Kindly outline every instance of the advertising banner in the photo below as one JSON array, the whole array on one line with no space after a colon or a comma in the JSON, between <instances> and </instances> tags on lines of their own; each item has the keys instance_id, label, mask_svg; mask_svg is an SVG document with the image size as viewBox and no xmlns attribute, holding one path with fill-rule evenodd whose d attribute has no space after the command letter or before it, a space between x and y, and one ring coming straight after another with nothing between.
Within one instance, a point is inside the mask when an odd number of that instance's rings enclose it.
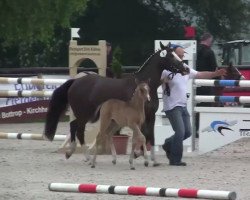
<instances>
[{"instance_id":1,"label":"advertising banner","mask_svg":"<svg viewBox=\"0 0 250 200\"><path fill-rule=\"evenodd\" d=\"M202 154L219 148L223 146L231 143L245 137L250 137L250 122L249 118L250 108L239 108L233 107L235 108L221 107L223 108L215 107L196 107L196 111L200 112L200 118L199 141L199 153Z\"/></svg>"},{"instance_id":2,"label":"advertising banner","mask_svg":"<svg viewBox=\"0 0 250 200\"><path fill-rule=\"evenodd\" d=\"M4 123L23 122L39 121L44 120L47 112L50 97L6 97L0 97L0 123ZM22 90L33 91L42 90L51 91L55 90L60 84L43 85L23 84L0 84L0 91L7 90L24 91ZM43 79L50 78L54 78L67 79L70 77L68 76L43 75ZM38 78L36 77L30 77L33 78Z\"/></svg>"}]
</instances>

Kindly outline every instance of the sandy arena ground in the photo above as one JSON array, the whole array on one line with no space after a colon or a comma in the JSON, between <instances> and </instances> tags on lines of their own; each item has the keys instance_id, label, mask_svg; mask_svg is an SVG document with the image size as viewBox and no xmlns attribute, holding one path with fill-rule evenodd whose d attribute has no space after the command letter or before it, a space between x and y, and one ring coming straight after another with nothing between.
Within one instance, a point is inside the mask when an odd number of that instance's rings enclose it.
<instances>
[{"instance_id":1,"label":"sandy arena ground","mask_svg":"<svg viewBox=\"0 0 250 200\"><path fill-rule=\"evenodd\" d=\"M111 164L111 156L107 155L101 155L97 157L97 165L95 169L90 168L88 164L84 162L82 154L75 154L68 160L65 159L63 154L56 153L62 142L57 142L22 140L12 140L0 139L0 146L1 153L0 160L0 200L7 200L80 200L84 199L93 200L102 199L115 200L127 199L136 200L146 200L165 199L172 200L177 198L163 197L137 196L119 195L52 192L48 190L48 184L52 182L75 183L91 183L109 185L126 185L174 188L192 188L218 190L235 191L239 200L250 200L250 137L226 146L216 151L202 155L198 155L197 151L190 153L185 153L183 160L187 162L188 166L184 167L177 167L169 166L163 151L161 150L156 154L158 162L163 163L158 167L152 167L152 162L148 168L144 167L142 158L136 159L135 164L136 170L133 171L129 169L128 160L128 155L119 155L116 167ZM1 132L19 132L42 133L44 124L42 123L29 123L27 124L1 124ZM69 129L68 124L60 122L58 129L57 134L66 134Z\"/></svg>"}]
</instances>

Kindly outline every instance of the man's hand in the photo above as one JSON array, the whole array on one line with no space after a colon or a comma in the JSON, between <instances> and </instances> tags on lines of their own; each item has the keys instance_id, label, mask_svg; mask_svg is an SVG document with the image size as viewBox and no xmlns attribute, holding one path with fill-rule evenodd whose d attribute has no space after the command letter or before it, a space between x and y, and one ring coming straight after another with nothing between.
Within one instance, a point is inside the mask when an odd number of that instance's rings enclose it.
<instances>
[{"instance_id":1,"label":"man's hand","mask_svg":"<svg viewBox=\"0 0 250 200\"><path fill-rule=\"evenodd\" d=\"M227 73L226 69L222 68L215 71L215 76L226 76L227 74Z\"/></svg>"}]
</instances>

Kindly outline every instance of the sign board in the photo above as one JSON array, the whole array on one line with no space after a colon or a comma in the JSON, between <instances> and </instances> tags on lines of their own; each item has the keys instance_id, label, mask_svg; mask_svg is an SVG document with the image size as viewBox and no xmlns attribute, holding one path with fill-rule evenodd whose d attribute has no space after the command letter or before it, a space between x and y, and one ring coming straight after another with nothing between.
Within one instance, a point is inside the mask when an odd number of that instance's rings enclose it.
<instances>
[{"instance_id":1,"label":"sign board","mask_svg":"<svg viewBox=\"0 0 250 200\"><path fill-rule=\"evenodd\" d=\"M104 40L99 40L97 45L78 45L77 41L73 40L70 40L69 51L69 60L70 76L72 77L76 76L77 72L77 68L81 63L83 60L88 59L92 60L96 65L98 69L98 73L99 75L106 76L107 58L107 52L106 41Z\"/></svg>"},{"instance_id":2,"label":"sign board","mask_svg":"<svg viewBox=\"0 0 250 200\"><path fill-rule=\"evenodd\" d=\"M199 139L199 154L203 154L208 152L219 148L230 143L238 140L244 137L250 137L250 122L249 118L250 108L230 107L232 108L226 107L196 107L194 111L200 112L200 116Z\"/></svg>"}]
</instances>

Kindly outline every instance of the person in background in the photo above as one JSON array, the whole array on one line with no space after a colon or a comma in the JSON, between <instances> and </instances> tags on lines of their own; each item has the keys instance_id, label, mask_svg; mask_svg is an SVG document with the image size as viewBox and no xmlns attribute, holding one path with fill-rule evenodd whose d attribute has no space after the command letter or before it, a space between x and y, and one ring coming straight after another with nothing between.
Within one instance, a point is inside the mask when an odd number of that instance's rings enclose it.
<instances>
[{"instance_id":1,"label":"person in background","mask_svg":"<svg viewBox=\"0 0 250 200\"><path fill-rule=\"evenodd\" d=\"M218 68L217 64L215 54L213 50L211 48L213 41L213 37L210 33L206 32L201 36L197 49L197 55L196 70L199 71L214 71ZM215 91L212 87L208 87L205 86L201 87L197 87L196 91L196 95L215 95ZM200 102L202 103L197 103L196 107L197 106L202 107L211 106L215 106L214 103L204 102ZM199 127L199 113L196 113L195 118L196 116L196 137L199 137L198 133Z\"/></svg>"},{"instance_id":2,"label":"person in background","mask_svg":"<svg viewBox=\"0 0 250 200\"><path fill-rule=\"evenodd\" d=\"M227 74L225 69L216 70L212 72L206 71L200 72L190 68L190 74L182 76L181 74L177 74L172 77L170 71L164 70L162 73L161 79L163 88L163 109L174 131L174 135L169 138L167 138L162 146L163 149L166 153L170 165L177 166L186 166L186 163L182 161L183 149L183 140L184 140L191 136L191 127L190 116L187 109L187 90L188 80L196 78L201 79L208 78L212 78ZM182 46L174 45L173 48L176 54L183 60L184 54L185 52Z\"/></svg>"},{"instance_id":3,"label":"person in background","mask_svg":"<svg viewBox=\"0 0 250 200\"><path fill-rule=\"evenodd\" d=\"M215 54L213 50L211 48L213 41L213 36L209 33L205 33L201 36L200 41L200 43L197 48L197 55L196 70L199 71L214 71L216 70L218 66L217 65ZM198 87L196 93L198 95L213 95L213 92L212 87ZM210 104L205 103L207 104L202 106L209 106Z\"/></svg>"}]
</instances>

